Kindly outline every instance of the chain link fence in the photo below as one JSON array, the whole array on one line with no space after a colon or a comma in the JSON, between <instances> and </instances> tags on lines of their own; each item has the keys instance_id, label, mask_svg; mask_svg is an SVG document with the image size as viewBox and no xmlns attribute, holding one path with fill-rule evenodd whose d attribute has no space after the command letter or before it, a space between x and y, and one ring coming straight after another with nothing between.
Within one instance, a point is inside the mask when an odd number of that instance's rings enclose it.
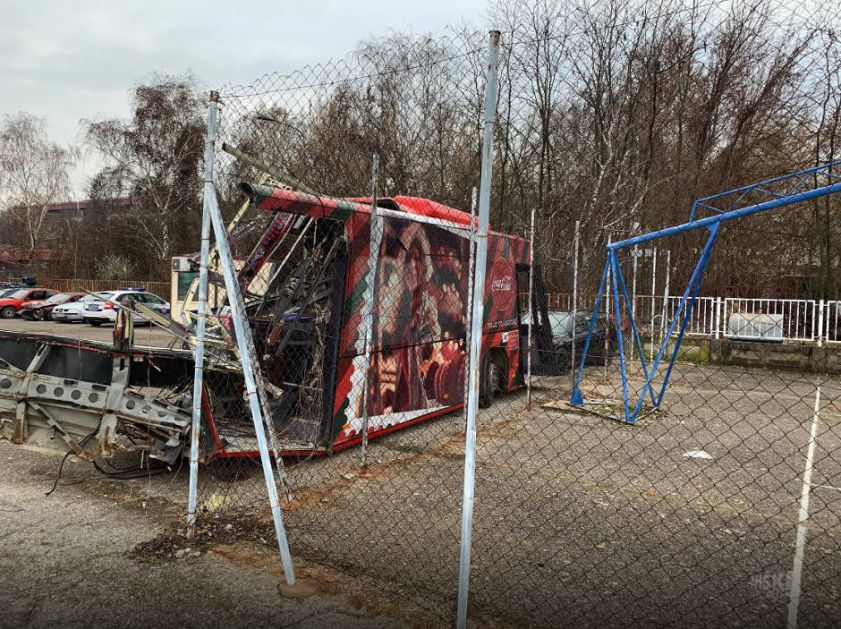
<instances>
[{"instance_id":1,"label":"chain link fence","mask_svg":"<svg viewBox=\"0 0 841 629\"><path fill-rule=\"evenodd\" d=\"M400 38L362 49L346 59L223 89L215 176L273 425L285 466L284 514L293 555L336 566L350 575L365 575L427 608L441 624L453 620L458 576L462 480L464 467L466 374L479 371L480 381L470 617L478 623L545 626L732 625L781 626L797 590L801 626L832 626L841 618L839 400L840 382L833 376L775 369L748 360L756 348L724 340L682 346L660 408L643 403L641 419L632 425L620 422L623 382L633 396L648 395L645 370L629 360L623 377L615 333L636 317L642 331L640 345L624 345L624 356L653 355L671 316L655 305L632 313L610 293L594 314L593 293L609 232L592 226L543 233L549 219L539 220L531 265L529 219L493 203L484 295L472 295L475 193L480 169L486 47L484 34L461 33L439 38ZM218 260L210 253L209 329L199 484L200 521L269 518L262 478ZM662 254L621 255L619 264L654 296L680 294L686 284L687 241ZM471 299L483 300L482 360L468 366ZM575 379L588 404L581 408L570 406ZM183 315L191 320L195 289L188 292ZM550 301L546 295L574 292L570 299ZM673 339L663 356L678 351Z\"/></svg>"},{"instance_id":2,"label":"chain link fence","mask_svg":"<svg viewBox=\"0 0 841 629\"><path fill-rule=\"evenodd\" d=\"M355 573L372 575L403 592L418 592L417 600L438 616L447 618L458 565L458 529L463 450L466 344L471 273L471 210L478 181L486 48L485 35L469 33L436 39L405 41L286 76L267 75L252 85L221 89L216 184L229 225L229 238L288 480L284 514L294 555L328 562ZM199 490L200 521L267 515L266 490L256 457L257 446L235 358L227 345L233 336L219 264L211 254L209 338L202 467ZM492 238L495 254L511 273L526 261L526 240L501 233ZM516 304L516 285L509 281L506 304L495 317L516 334L516 321L507 320ZM523 383L514 366L506 375L511 389ZM185 316L195 309L196 287L188 293Z\"/></svg>"}]
</instances>

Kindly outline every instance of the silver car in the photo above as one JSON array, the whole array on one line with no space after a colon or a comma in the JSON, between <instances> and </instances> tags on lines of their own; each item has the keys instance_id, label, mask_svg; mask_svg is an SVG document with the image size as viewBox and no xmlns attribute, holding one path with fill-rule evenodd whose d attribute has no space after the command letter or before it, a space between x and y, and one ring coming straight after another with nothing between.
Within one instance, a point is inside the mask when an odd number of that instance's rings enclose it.
<instances>
[{"instance_id":1,"label":"silver car","mask_svg":"<svg viewBox=\"0 0 841 629\"><path fill-rule=\"evenodd\" d=\"M74 322L82 322L85 304L96 301L103 301L108 299L114 293L111 291L87 294L78 301L58 306L52 311L52 320L65 323Z\"/></svg>"},{"instance_id":2,"label":"silver car","mask_svg":"<svg viewBox=\"0 0 841 629\"><path fill-rule=\"evenodd\" d=\"M109 323L114 323L121 303L126 298L143 304L151 309L166 315L170 314L170 304L158 296L139 289L129 289L110 292L105 299L95 300L85 303L82 312L83 320L93 326L98 326ZM143 315L135 314L135 324L149 322Z\"/></svg>"}]
</instances>

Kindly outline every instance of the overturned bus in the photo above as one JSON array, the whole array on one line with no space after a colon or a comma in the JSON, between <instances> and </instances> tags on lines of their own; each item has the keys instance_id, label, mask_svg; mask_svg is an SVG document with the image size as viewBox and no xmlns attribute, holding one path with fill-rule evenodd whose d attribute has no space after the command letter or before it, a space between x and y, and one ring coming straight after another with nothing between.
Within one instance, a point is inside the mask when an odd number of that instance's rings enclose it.
<instances>
[{"instance_id":1,"label":"overturned bus","mask_svg":"<svg viewBox=\"0 0 841 629\"><path fill-rule=\"evenodd\" d=\"M279 187L243 183L251 209L263 218L264 227L237 268L260 369L281 451L286 457L329 453L360 443L364 422L370 439L461 408L464 400L471 227L470 214L424 199L400 196L377 200L372 239L372 200L325 197ZM33 443L95 459L109 456L116 448L146 451L152 459L172 462L188 450L193 369L192 353L183 349L150 349L0 332L0 435L19 443ZM481 364L480 405L489 406L497 395L523 386L527 329L534 326L533 372L552 375L562 368L553 353L543 282L535 267L531 308L522 297L528 291L528 242L517 236L489 233ZM256 456L257 450L220 275L211 265L210 335L205 366L201 447L203 461L218 457ZM193 342L194 288L188 290L180 322L155 320L187 346ZM235 241L244 230L230 229L230 238ZM182 270L192 282L195 269Z\"/></svg>"}]
</instances>

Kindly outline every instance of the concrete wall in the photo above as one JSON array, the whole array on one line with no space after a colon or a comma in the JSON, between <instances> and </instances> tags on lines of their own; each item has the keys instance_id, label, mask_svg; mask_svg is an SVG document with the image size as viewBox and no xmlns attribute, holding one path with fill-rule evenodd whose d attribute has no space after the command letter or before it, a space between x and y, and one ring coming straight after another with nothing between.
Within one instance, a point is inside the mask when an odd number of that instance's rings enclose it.
<instances>
[{"instance_id":1,"label":"concrete wall","mask_svg":"<svg viewBox=\"0 0 841 629\"><path fill-rule=\"evenodd\" d=\"M679 354L679 360L704 364L730 365L820 373L841 374L841 346L834 345L819 347L815 344L766 342L751 342L722 339L716 340L712 339L684 338Z\"/></svg>"}]
</instances>

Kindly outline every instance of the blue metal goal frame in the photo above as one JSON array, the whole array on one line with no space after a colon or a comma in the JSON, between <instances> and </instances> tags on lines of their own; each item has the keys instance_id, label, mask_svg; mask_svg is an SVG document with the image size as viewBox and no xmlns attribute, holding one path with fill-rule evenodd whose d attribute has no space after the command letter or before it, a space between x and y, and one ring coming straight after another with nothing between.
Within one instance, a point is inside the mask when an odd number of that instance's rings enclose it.
<instances>
[{"instance_id":1,"label":"blue metal goal frame","mask_svg":"<svg viewBox=\"0 0 841 629\"><path fill-rule=\"evenodd\" d=\"M686 328L692 314L699 289L721 225L729 221L841 192L841 175L832 171L841 167L841 160L812 168L755 183L696 200L692 205L688 222L613 243L607 246L607 254L585 344L581 354L570 400L572 406L585 408L586 402L580 388L585 364L605 290L609 290L608 277L612 286L617 348L621 375L623 414L612 418L633 425L644 411L649 412L661 406ZM650 365L646 360L618 255L620 251L656 240L700 229L708 229L709 235L674 315ZM623 304L627 310L630 323L631 342L635 345L645 381L638 398L632 405L624 347L624 337L621 324ZM661 386L657 387L654 381L670 340L679 321L679 327ZM739 207L756 194L767 200ZM817 186L820 178L828 178L828 185ZM699 218L700 210L710 211L709 215ZM651 407L646 409L645 404L650 397Z\"/></svg>"}]
</instances>

